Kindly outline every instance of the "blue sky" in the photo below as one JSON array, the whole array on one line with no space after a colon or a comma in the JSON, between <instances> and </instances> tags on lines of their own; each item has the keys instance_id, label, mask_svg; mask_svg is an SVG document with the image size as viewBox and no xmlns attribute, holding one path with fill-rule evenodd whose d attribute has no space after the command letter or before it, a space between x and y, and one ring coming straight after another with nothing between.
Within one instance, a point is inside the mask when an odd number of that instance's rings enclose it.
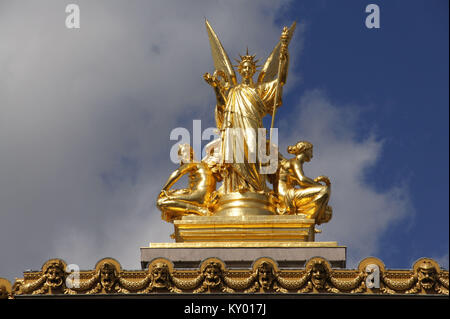
<instances>
[{"instance_id":1,"label":"blue sky","mask_svg":"<svg viewBox=\"0 0 450 319\"><path fill-rule=\"evenodd\" d=\"M326 90L328 96L339 104L357 104L362 109L356 131L360 137L373 130L383 142L383 148L380 160L366 172L365 180L381 191L387 186L404 183L409 191L414 216L408 222L392 225L385 233L379 255L384 260L389 260L390 266L400 266L423 255L434 256L444 255L448 250L449 201L448 196L449 159L448 140L449 85L448 6L448 1L386 1L376 2L380 8L380 29L366 29L363 24L365 2L359 1L335 2L329 1L319 1L313 4L292 3L288 14L283 15L280 19L298 17L308 25L303 49L297 68L305 82L299 85L298 95L304 90L318 87ZM279 116L287 116L289 109L281 110ZM296 94L292 94L289 98L296 99Z\"/></svg>"},{"instance_id":2,"label":"blue sky","mask_svg":"<svg viewBox=\"0 0 450 319\"><path fill-rule=\"evenodd\" d=\"M372 255L381 258L388 268L409 268L420 257L433 257L448 269L449 232L448 167L449 146L448 1L146 1L72 1L81 7L81 27L78 31L65 29L65 3L50 1L0 1L0 213L0 276L13 280L26 269L39 269L48 258L58 257L89 270L103 257L110 256L119 260L124 268L139 269L139 248L151 242L169 242L173 226L161 220L154 201L161 187L176 166L169 160L169 152L174 143L169 138L171 130L180 126L192 130L193 119L201 119L203 129L213 124L214 92L203 82L202 73L214 71L203 17L208 18L232 59L245 52L246 47L259 58L265 58L277 42L283 26L298 21L296 34L290 45L291 66L282 106L277 113L275 126L279 128L281 151L286 155L285 146L304 138L314 143L315 157L305 168L307 176L328 175L332 183L333 220L321 227L323 232L316 240L331 240L347 247L348 265L354 268L362 258ZM372 2L380 6L380 29L367 29L365 7Z\"/></svg>"}]
</instances>

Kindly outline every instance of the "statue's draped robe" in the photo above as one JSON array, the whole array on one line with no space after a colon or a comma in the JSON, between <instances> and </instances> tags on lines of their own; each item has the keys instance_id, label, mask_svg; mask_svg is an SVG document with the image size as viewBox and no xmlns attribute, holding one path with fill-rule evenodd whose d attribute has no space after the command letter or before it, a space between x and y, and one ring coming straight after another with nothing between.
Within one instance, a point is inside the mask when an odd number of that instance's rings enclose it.
<instances>
[{"instance_id":1,"label":"statue's draped robe","mask_svg":"<svg viewBox=\"0 0 450 319\"><path fill-rule=\"evenodd\" d=\"M222 161L230 164L228 172L224 179L224 184L222 188L226 193L235 192L243 189L252 192L267 191L267 187L265 179L265 175L260 174L260 161L258 157L258 143L257 139L258 133L258 128L263 128L262 118L267 114L272 114L277 84L276 80L265 83L257 84L253 87L245 84L240 84L230 89L227 96L225 108L218 117L217 124L221 132L222 145L221 147ZM241 137L233 135L228 128L237 129L241 130L230 130L234 132L240 131ZM281 88L278 92L277 106L281 105ZM264 137L264 150L265 152L265 135ZM255 155L251 155L252 150ZM234 143L236 139L238 143Z\"/></svg>"},{"instance_id":2,"label":"statue's draped robe","mask_svg":"<svg viewBox=\"0 0 450 319\"><path fill-rule=\"evenodd\" d=\"M290 186L284 197L284 204L291 214L304 214L309 219L315 219L318 224L322 223L325 218L327 206L330 196L330 187L325 185L318 186L306 187L300 189L293 186Z\"/></svg>"}]
</instances>

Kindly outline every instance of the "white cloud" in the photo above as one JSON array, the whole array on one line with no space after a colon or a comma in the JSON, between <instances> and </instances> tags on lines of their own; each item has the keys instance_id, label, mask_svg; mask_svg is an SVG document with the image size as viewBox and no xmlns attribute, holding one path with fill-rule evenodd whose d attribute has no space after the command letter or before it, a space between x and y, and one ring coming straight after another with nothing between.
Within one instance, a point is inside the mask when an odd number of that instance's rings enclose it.
<instances>
[{"instance_id":1,"label":"white cloud","mask_svg":"<svg viewBox=\"0 0 450 319\"><path fill-rule=\"evenodd\" d=\"M214 71L203 17L210 20L231 58L235 58L247 47L260 58L269 53L279 36L281 28L274 24L274 16L284 2L268 1L119 1L80 1L81 27L78 31L65 28L65 3L58 1L2 1L0 7L0 173L0 252L2 257L0 275L12 279L26 268L38 269L47 258L59 256L84 268L91 268L98 259L107 256L116 257L125 267L139 268L139 248L151 241L168 241L173 226L162 221L154 203L160 187L174 167L169 158L169 151L173 142L169 140L170 129L180 125L191 125L194 117L213 123L214 93L202 79L202 73ZM292 43L292 50L299 50L299 45Z\"/></svg>"},{"instance_id":2,"label":"white cloud","mask_svg":"<svg viewBox=\"0 0 450 319\"><path fill-rule=\"evenodd\" d=\"M449 254L448 252L444 254L432 257L431 258L433 259L440 265L441 269L449 269Z\"/></svg>"},{"instance_id":3,"label":"white cloud","mask_svg":"<svg viewBox=\"0 0 450 319\"><path fill-rule=\"evenodd\" d=\"M340 106L333 104L323 91L315 90L305 93L296 107L296 111L291 114L290 119L280 119L280 140L285 143L284 150L288 142L292 144L299 140L306 140L312 142L314 146L314 157L310 163L305 164L305 174L313 178L320 175L325 175L330 178L332 185L330 204L333 208L333 217L330 222L320 227L324 232L315 238L319 241L337 241L339 245L347 245L348 266L356 265L361 259L377 253L378 245L384 234L391 224L410 216L412 212L408 198L408 190L402 185L388 185L382 190L375 189L375 184L366 178L366 173L381 161L382 141L372 134L361 140L358 128L359 112L356 106Z\"/></svg>"},{"instance_id":4,"label":"white cloud","mask_svg":"<svg viewBox=\"0 0 450 319\"><path fill-rule=\"evenodd\" d=\"M27 268L37 269L50 257L60 257L83 268L91 268L101 258L108 256L116 258L126 268L139 268L139 247L151 242L168 241L173 226L162 221L154 203L160 188L174 166L169 159L171 129L182 124L189 128L194 117L213 124L213 91L202 81L202 73L214 71L203 20L206 16L210 20L231 58L237 57L247 47L260 58L267 55L279 37L280 29L274 22L275 13L285 2L265 1L178 1L77 1L81 11L81 30L65 29L65 3L58 1L3 1L0 5L0 250L1 257L0 275L12 279ZM304 96L298 109L298 129L285 139L286 143L308 138L315 144L316 158L304 169L311 175L327 174L333 181L332 205L334 209L334 219L323 227L324 232L317 240L335 240L349 246L349 255L358 257L376 251L377 241L390 223L404 216L407 203L405 189L392 187L381 192L374 189L363 178L365 169L375 165L383 143L373 137L357 142L352 120L316 91ZM292 53L301 51L301 25L291 47ZM289 86L299 76L290 71Z\"/></svg>"}]
</instances>

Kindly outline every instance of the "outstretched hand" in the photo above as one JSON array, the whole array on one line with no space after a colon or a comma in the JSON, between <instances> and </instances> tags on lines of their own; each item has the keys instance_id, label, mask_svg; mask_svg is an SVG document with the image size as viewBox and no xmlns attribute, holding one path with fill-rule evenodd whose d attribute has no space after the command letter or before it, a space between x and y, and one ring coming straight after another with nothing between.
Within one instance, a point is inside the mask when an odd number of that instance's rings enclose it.
<instances>
[{"instance_id":1,"label":"outstretched hand","mask_svg":"<svg viewBox=\"0 0 450 319\"><path fill-rule=\"evenodd\" d=\"M219 81L216 76L209 74L211 73L205 73L203 76L204 80L210 85L213 87L217 87L219 85Z\"/></svg>"}]
</instances>

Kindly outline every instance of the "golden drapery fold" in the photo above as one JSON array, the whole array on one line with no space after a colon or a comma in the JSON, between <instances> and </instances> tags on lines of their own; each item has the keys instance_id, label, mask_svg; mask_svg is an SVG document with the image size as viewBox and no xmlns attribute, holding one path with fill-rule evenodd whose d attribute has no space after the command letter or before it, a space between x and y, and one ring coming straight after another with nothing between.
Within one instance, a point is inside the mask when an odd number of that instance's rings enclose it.
<instances>
[{"instance_id":1,"label":"golden drapery fold","mask_svg":"<svg viewBox=\"0 0 450 319\"><path fill-rule=\"evenodd\" d=\"M259 84L253 87L251 85L241 84L231 88L228 93L225 108L218 115L218 125L221 132L222 147L221 145L222 162L229 163L229 168L226 178L224 178L224 192L227 193L245 190L253 192L267 191L266 179L264 175L260 173L260 162L258 154L258 128L263 128L262 118L266 115L272 113L275 94L277 94L277 81L273 81ZM278 101L280 101L277 106L281 105L281 88L278 91Z\"/></svg>"}]
</instances>

